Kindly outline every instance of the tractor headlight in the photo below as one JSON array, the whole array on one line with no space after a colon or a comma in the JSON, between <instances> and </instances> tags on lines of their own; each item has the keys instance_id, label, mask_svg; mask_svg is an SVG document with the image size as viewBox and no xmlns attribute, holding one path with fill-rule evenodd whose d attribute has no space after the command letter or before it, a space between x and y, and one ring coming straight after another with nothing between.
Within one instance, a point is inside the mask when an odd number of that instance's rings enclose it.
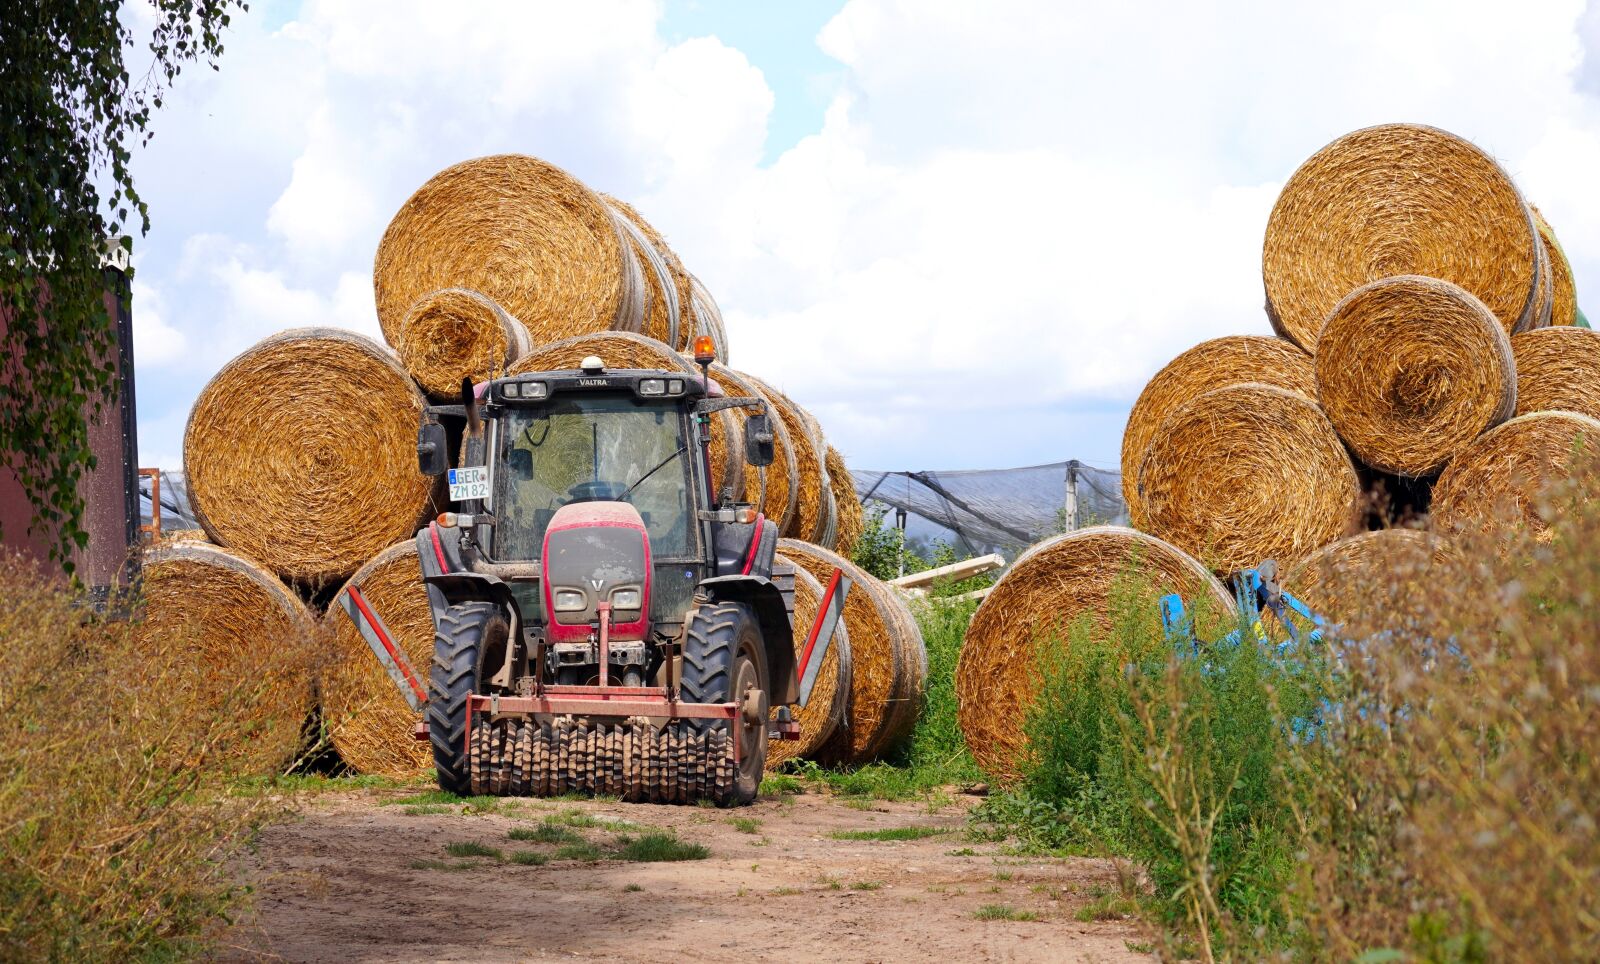
<instances>
[{"instance_id":1,"label":"tractor headlight","mask_svg":"<svg viewBox=\"0 0 1600 964\"><path fill-rule=\"evenodd\" d=\"M502 388L502 393L505 398L516 398L520 397L522 384L515 382L505 384Z\"/></svg>"},{"instance_id":2,"label":"tractor headlight","mask_svg":"<svg viewBox=\"0 0 1600 964\"><path fill-rule=\"evenodd\" d=\"M521 397L524 399L530 399L534 400L543 399L548 396L549 389L547 383L543 382L524 382L521 388Z\"/></svg>"},{"instance_id":3,"label":"tractor headlight","mask_svg":"<svg viewBox=\"0 0 1600 964\"><path fill-rule=\"evenodd\" d=\"M649 396L657 396L665 393L665 384L664 380L656 378L648 378L639 380L638 387L638 391L640 395Z\"/></svg>"},{"instance_id":4,"label":"tractor headlight","mask_svg":"<svg viewBox=\"0 0 1600 964\"><path fill-rule=\"evenodd\" d=\"M638 611L641 607L641 591L637 588L616 589L611 595L612 609L620 611Z\"/></svg>"},{"instance_id":5,"label":"tractor headlight","mask_svg":"<svg viewBox=\"0 0 1600 964\"><path fill-rule=\"evenodd\" d=\"M589 603L583 591L568 589L557 589L554 594L553 604L556 611L563 612L581 611L586 609Z\"/></svg>"}]
</instances>

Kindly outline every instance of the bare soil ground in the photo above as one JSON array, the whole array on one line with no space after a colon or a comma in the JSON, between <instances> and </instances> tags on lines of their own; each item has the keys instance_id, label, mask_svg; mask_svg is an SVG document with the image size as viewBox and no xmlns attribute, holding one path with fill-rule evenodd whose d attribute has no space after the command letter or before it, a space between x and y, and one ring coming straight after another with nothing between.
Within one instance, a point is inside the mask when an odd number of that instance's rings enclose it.
<instances>
[{"instance_id":1,"label":"bare soil ground","mask_svg":"<svg viewBox=\"0 0 1600 964\"><path fill-rule=\"evenodd\" d=\"M847 801L814 793L769 800L737 810L582 801L503 801L486 812L468 805L407 806L414 790L378 790L305 796L298 815L264 829L240 872L256 891L255 909L224 938L228 959L311 961L511 961L575 959L654 961L819 959L832 961L987 960L1112 962L1147 959L1138 926L1126 919L1079 921L1078 913L1117 892L1116 872L1108 861L1008 856L1000 845L974 842L965 832L968 797L936 810L923 804ZM648 863L560 858L561 844L508 839L513 828L535 829L553 820L609 856L630 836L661 829L711 850L706 859ZM447 854L446 845L466 843L544 855L542 866ZM916 840L848 840L834 834L906 827L932 828L941 832ZM1037 919L980 919L984 908L998 908Z\"/></svg>"}]
</instances>

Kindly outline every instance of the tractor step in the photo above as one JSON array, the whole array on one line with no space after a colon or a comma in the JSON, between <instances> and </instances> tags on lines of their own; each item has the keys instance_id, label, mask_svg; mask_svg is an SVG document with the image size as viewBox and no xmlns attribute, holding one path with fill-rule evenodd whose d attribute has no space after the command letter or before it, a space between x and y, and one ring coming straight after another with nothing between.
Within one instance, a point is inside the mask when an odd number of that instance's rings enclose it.
<instances>
[{"instance_id":1,"label":"tractor step","mask_svg":"<svg viewBox=\"0 0 1600 964\"><path fill-rule=\"evenodd\" d=\"M556 796L571 793L609 795L631 802L690 803L705 800L724 805L733 802L736 768L732 743L726 726L701 727L678 719L657 727L646 717L633 717L612 723L561 716L551 718L475 715L468 737L468 766L472 793L481 795Z\"/></svg>"}]
</instances>

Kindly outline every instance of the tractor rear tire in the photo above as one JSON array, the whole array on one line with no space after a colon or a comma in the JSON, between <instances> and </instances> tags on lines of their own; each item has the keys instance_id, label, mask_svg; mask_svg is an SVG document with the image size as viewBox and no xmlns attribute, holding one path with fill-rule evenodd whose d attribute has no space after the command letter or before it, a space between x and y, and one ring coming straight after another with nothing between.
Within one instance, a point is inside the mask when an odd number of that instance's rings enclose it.
<instances>
[{"instance_id":1,"label":"tractor rear tire","mask_svg":"<svg viewBox=\"0 0 1600 964\"><path fill-rule=\"evenodd\" d=\"M748 607L737 603L717 603L701 606L690 620L684 635L681 692L685 701L703 703L742 703L746 689L753 688L770 693L763 641L757 621ZM750 724L741 716L732 722L730 739L740 741L741 762L728 795L716 802L725 806L747 804L755 801L764 772L767 750L768 724L764 697L758 723ZM731 726L725 721L693 720L688 723L696 734Z\"/></svg>"},{"instance_id":2,"label":"tractor rear tire","mask_svg":"<svg viewBox=\"0 0 1600 964\"><path fill-rule=\"evenodd\" d=\"M448 607L438 617L426 715L438 783L443 791L466 795L470 788L466 746L467 698L477 692L482 654L503 645L509 633L509 623L500 605L488 602L465 602Z\"/></svg>"}]
</instances>

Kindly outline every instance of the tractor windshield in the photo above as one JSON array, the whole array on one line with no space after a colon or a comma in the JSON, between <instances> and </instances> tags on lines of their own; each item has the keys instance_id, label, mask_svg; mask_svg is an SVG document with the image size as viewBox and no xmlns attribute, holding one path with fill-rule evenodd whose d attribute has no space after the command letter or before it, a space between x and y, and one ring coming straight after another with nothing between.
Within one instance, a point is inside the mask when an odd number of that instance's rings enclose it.
<instances>
[{"instance_id":1,"label":"tractor windshield","mask_svg":"<svg viewBox=\"0 0 1600 964\"><path fill-rule=\"evenodd\" d=\"M538 408L510 409L501 417L495 487L496 557L502 560L537 560L547 527L556 510L572 502L606 500L628 501L638 509L649 533L652 555L658 559L690 557L690 462L680 416L676 406L645 402L637 397L595 393L563 395Z\"/></svg>"}]
</instances>

